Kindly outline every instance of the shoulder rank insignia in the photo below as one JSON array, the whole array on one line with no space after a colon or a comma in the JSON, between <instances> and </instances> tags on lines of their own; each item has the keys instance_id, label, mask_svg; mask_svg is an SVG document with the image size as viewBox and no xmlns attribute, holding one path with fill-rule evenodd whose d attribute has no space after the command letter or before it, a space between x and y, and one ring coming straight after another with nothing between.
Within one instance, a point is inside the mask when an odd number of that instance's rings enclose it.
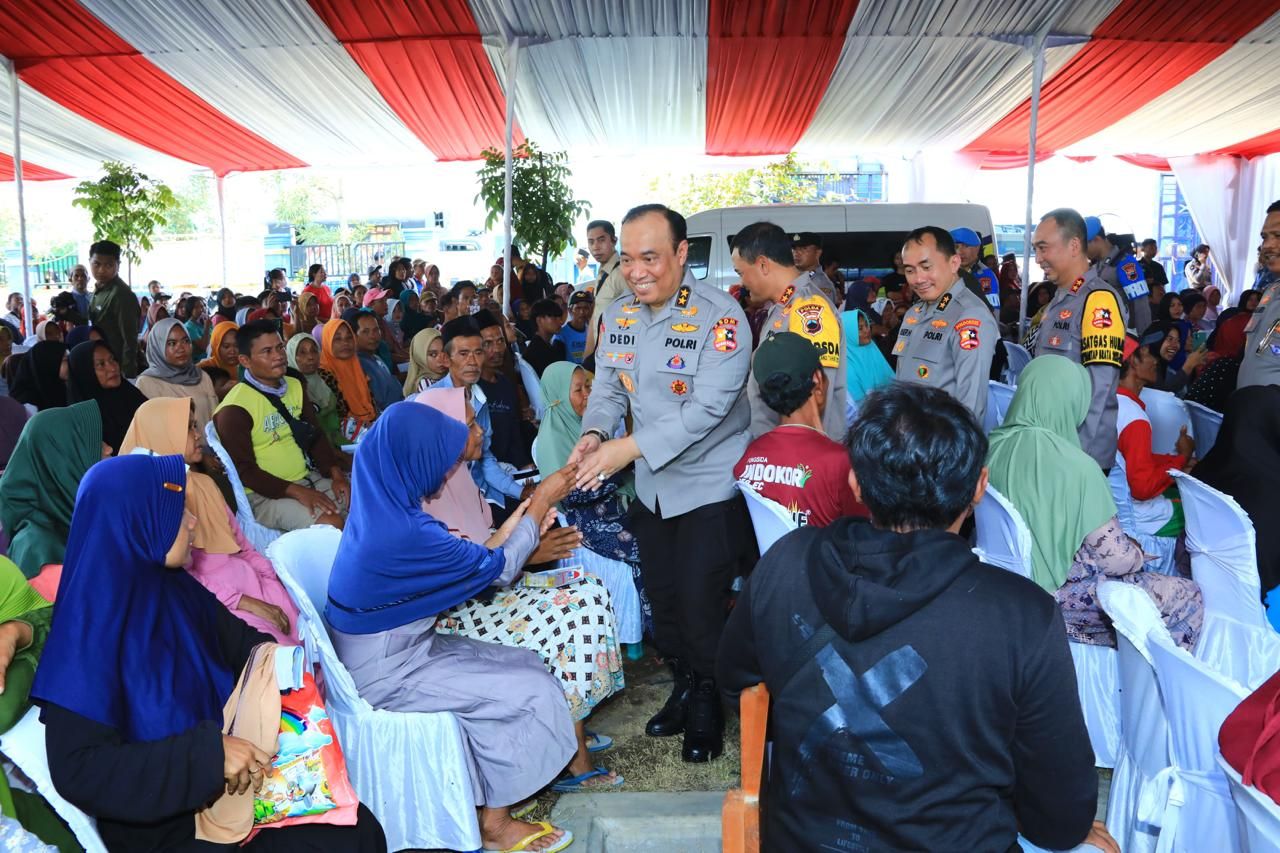
<instances>
[{"instance_id":1,"label":"shoulder rank insignia","mask_svg":"<svg viewBox=\"0 0 1280 853\"><path fill-rule=\"evenodd\" d=\"M779 298L778 304L785 307L790 301L795 291L794 285L788 285Z\"/></svg>"},{"instance_id":2,"label":"shoulder rank insignia","mask_svg":"<svg viewBox=\"0 0 1280 853\"><path fill-rule=\"evenodd\" d=\"M675 302L675 306L682 309L687 307L691 294L691 288L687 285L681 285L677 292Z\"/></svg>"},{"instance_id":3,"label":"shoulder rank insignia","mask_svg":"<svg viewBox=\"0 0 1280 853\"><path fill-rule=\"evenodd\" d=\"M952 295L948 293L942 296L938 301L935 309L940 312L945 311L952 300Z\"/></svg>"}]
</instances>

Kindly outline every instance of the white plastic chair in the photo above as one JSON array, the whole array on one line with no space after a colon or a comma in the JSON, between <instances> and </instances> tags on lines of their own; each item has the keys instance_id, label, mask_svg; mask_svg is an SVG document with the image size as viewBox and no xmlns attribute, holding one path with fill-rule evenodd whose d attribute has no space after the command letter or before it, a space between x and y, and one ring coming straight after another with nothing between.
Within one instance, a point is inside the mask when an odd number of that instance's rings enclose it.
<instances>
[{"instance_id":1,"label":"white plastic chair","mask_svg":"<svg viewBox=\"0 0 1280 853\"><path fill-rule=\"evenodd\" d=\"M1194 439L1194 428L1188 411L1182 400L1172 393L1151 388L1144 388L1140 396L1152 428L1152 449L1154 453L1170 454L1175 452L1175 445L1182 427L1186 427Z\"/></svg>"},{"instance_id":2,"label":"white plastic chair","mask_svg":"<svg viewBox=\"0 0 1280 853\"><path fill-rule=\"evenodd\" d=\"M1002 340L1007 354L1007 365L1004 372L1007 383L1012 386L1017 386L1021 371L1030 363L1032 356L1026 348L1012 341Z\"/></svg>"},{"instance_id":3,"label":"white plastic chair","mask_svg":"<svg viewBox=\"0 0 1280 853\"><path fill-rule=\"evenodd\" d=\"M57 792L52 781L46 751L45 728L39 718L39 709L33 707L10 729L0 736L0 752L9 758L34 784L37 791L68 826L81 846L89 853L106 853L107 849L97 831L95 820L67 801Z\"/></svg>"},{"instance_id":4,"label":"white plastic chair","mask_svg":"<svg viewBox=\"0 0 1280 853\"><path fill-rule=\"evenodd\" d=\"M1107 647L1068 643L1076 672L1078 694L1095 756L1095 766L1113 768L1120 738L1117 670L1115 650ZM989 486L976 512L978 546L974 549L979 559L1030 579L1032 537L1029 529L1016 508L996 490Z\"/></svg>"},{"instance_id":5,"label":"white plastic chair","mask_svg":"<svg viewBox=\"0 0 1280 853\"><path fill-rule=\"evenodd\" d=\"M535 369L527 363L518 351L513 351L515 362L528 398L538 420L542 421L545 410L545 405L541 394L539 378Z\"/></svg>"},{"instance_id":6,"label":"white plastic chair","mask_svg":"<svg viewBox=\"0 0 1280 853\"><path fill-rule=\"evenodd\" d=\"M389 850L413 849L476 850L481 844L466 750L457 721L450 713L393 712L374 708L359 696L354 681L335 652L321 615L327 598L328 579L342 534L335 528L322 525L283 534L266 552L299 611L299 632L311 663L319 666L328 709L337 731L352 781L361 801L376 815L385 832Z\"/></svg>"},{"instance_id":7,"label":"white plastic chair","mask_svg":"<svg viewBox=\"0 0 1280 853\"><path fill-rule=\"evenodd\" d=\"M1031 533L1012 504L992 486L988 485L983 498L975 509L976 545L974 552L983 562L1012 571L1030 579L1032 575L1031 564L1032 542Z\"/></svg>"},{"instance_id":8,"label":"white plastic chair","mask_svg":"<svg viewBox=\"0 0 1280 853\"><path fill-rule=\"evenodd\" d=\"M1160 690L1161 702L1170 726L1171 767L1144 789L1138 819L1160 827L1158 850L1176 853L1203 853L1207 851L1232 851L1240 849L1238 827L1227 779L1216 762L1218 733L1223 721L1249 693L1242 685L1218 673L1174 644L1163 628L1148 633L1148 645Z\"/></svg>"},{"instance_id":9,"label":"white plastic chair","mask_svg":"<svg viewBox=\"0 0 1280 853\"><path fill-rule=\"evenodd\" d=\"M1098 599L1116 629L1121 739L1111 782L1106 813L1107 828L1125 853L1150 853L1156 846L1159 829L1137 821L1137 812L1142 790L1170 764L1169 731L1148 649L1148 633L1164 628L1163 622L1155 603L1143 589L1131 584L1115 581L1104 581L1097 586Z\"/></svg>"},{"instance_id":10,"label":"white plastic chair","mask_svg":"<svg viewBox=\"0 0 1280 853\"><path fill-rule=\"evenodd\" d=\"M1127 480L1127 475L1123 456L1117 450L1114 464L1108 476L1108 484L1117 507L1117 517L1123 531L1138 542L1145 554L1153 557L1145 563L1146 569L1168 575L1177 575L1174 560L1177 540L1173 537L1163 537L1140 533L1137 528L1134 512L1132 495Z\"/></svg>"},{"instance_id":11,"label":"white plastic chair","mask_svg":"<svg viewBox=\"0 0 1280 853\"><path fill-rule=\"evenodd\" d=\"M1218 766L1226 777L1235 808L1242 853L1274 853L1280 849L1280 806L1267 795L1244 783L1240 774L1219 754L1217 758Z\"/></svg>"},{"instance_id":12,"label":"white plastic chair","mask_svg":"<svg viewBox=\"0 0 1280 853\"><path fill-rule=\"evenodd\" d=\"M1255 532L1249 517L1231 497L1180 471L1171 471L1181 495L1186 527L1186 544L1191 556L1192 575L1203 596L1205 608L1204 624L1195 649L1195 656L1223 674L1251 688L1255 688L1280 669L1280 637L1271 626L1261 603L1261 593L1255 546Z\"/></svg>"},{"instance_id":13,"label":"white plastic chair","mask_svg":"<svg viewBox=\"0 0 1280 853\"><path fill-rule=\"evenodd\" d=\"M206 441L209 447L219 459L231 484L236 499L236 518L246 538L259 552L264 553L272 542L281 535L281 531L269 528L259 523L255 518L245 490L232 460L220 440L213 421L207 423L205 430Z\"/></svg>"},{"instance_id":14,"label":"white plastic chair","mask_svg":"<svg viewBox=\"0 0 1280 853\"><path fill-rule=\"evenodd\" d=\"M1191 422L1196 444L1196 456L1202 458L1211 450L1215 443L1222 424L1223 414L1193 401L1183 400Z\"/></svg>"},{"instance_id":15,"label":"white plastic chair","mask_svg":"<svg viewBox=\"0 0 1280 853\"><path fill-rule=\"evenodd\" d=\"M1003 423L1007 410L1015 392L1014 386L993 380L989 380L989 391L987 401L987 406L984 418L984 429L987 434Z\"/></svg>"},{"instance_id":16,"label":"white plastic chair","mask_svg":"<svg viewBox=\"0 0 1280 853\"><path fill-rule=\"evenodd\" d=\"M760 495L746 483L739 481L735 485L744 496L758 543L758 549L761 556L779 539L799 526L791 515L779 504Z\"/></svg>"}]
</instances>

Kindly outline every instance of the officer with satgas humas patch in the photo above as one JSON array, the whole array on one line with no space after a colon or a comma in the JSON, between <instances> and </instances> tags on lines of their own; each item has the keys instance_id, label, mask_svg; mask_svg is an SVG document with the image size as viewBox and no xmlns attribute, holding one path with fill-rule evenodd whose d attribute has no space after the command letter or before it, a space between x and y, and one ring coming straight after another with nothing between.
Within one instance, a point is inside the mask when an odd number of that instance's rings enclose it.
<instances>
[{"instance_id":1,"label":"officer with satgas humas patch","mask_svg":"<svg viewBox=\"0 0 1280 853\"><path fill-rule=\"evenodd\" d=\"M637 539L644 585L652 606L656 648L673 670L674 688L666 704L646 725L650 736L684 735L682 754L684 761L710 761L723 751L723 708L714 676L716 656L733 580L755 563L756 547L745 505L734 485L733 469L749 443L750 411L744 390L751 359L751 331L739 303L724 290L686 283L683 277L688 250L685 218L660 204L633 208L622 221L622 270L630 292L604 309L592 394L583 418L583 433L569 461L579 461L579 488L596 489L634 461L637 500L629 524ZM629 410L633 425L632 433L614 440L615 429Z\"/></svg>"},{"instance_id":2,"label":"officer with satgas humas patch","mask_svg":"<svg viewBox=\"0 0 1280 853\"><path fill-rule=\"evenodd\" d=\"M1089 411L1078 432L1082 448L1107 472L1114 465L1116 451L1118 402L1116 397L1125 338L1125 315L1115 290L1099 277L1087 254L1086 222L1078 212L1068 207L1049 211L1041 220L1033 235L1033 246L1037 263L1047 279L1056 285L1056 292L1043 311L1041 323L1032 333L1034 356L1060 355L1084 366L1089 373L1092 387Z\"/></svg>"},{"instance_id":3,"label":"officer with satgas humas patch","mask_svg":"<svg viewBox=\"0 0 1280 853\"><path fill-rule=\"evenodd\" d=\"M896 376L899 380L937 387L953 396L969 409L981 424L985 418L990 368L999 334L992 312L983 298L972 293L959 275L961 260L950 232L937 226L925 226L908 233L902 252L904 272L908 283L918 299L904 316L893 351L897 358Z\"/></svg>"}]
</instances>

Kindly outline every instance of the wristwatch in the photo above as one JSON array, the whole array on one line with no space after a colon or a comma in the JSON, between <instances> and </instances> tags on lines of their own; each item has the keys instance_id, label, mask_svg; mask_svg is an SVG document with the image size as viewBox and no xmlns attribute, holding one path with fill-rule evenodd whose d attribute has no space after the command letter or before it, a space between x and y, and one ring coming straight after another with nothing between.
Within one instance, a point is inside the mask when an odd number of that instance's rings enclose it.
<instances>
[{"instance_id":1,"label":"wristwatch","mask_svg":"<svg viewBox=\"0 0 1280 853\"><path fill-rule=\"evenodd\" d=\"M583 434L583 438L589 435L594 435L599 439L602 444L610 440L609 435L599 428L587 429Z\"/></svg>"}]
</instances>

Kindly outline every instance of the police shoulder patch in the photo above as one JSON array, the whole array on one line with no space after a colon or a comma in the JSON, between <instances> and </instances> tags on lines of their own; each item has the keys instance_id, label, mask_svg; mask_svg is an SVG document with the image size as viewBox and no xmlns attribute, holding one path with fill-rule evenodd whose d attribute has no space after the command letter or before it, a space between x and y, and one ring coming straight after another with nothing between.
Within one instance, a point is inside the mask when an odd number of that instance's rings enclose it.
<instances>
[{"instance_id":1,"label":"police shoulder patch","mask_svg":"<svg viewBox=\"0 0 1280 853\"><path fill-rule=\"evenodd\" d=\"M1117 368L1121 367L1125 332L1117 297L1113 291L1104 287L1092 291L1087 295L1081 323L1080 344L1080 364L1085 365L1106 364Z\"/></svg>"},{"instance_id":2,"label":"police shoulder patch","mask_svg":"<svg viewBox=\"0 0 1280 853\"><path fill-rule=\"evenodd\" d=\"M790 308L788 330L801 335L810 341L818 349L822 366L828 368L837 368L840 363L840 327L825 297L819 294L815 294L796 301Z\"/></svg>"}]
</instances>

